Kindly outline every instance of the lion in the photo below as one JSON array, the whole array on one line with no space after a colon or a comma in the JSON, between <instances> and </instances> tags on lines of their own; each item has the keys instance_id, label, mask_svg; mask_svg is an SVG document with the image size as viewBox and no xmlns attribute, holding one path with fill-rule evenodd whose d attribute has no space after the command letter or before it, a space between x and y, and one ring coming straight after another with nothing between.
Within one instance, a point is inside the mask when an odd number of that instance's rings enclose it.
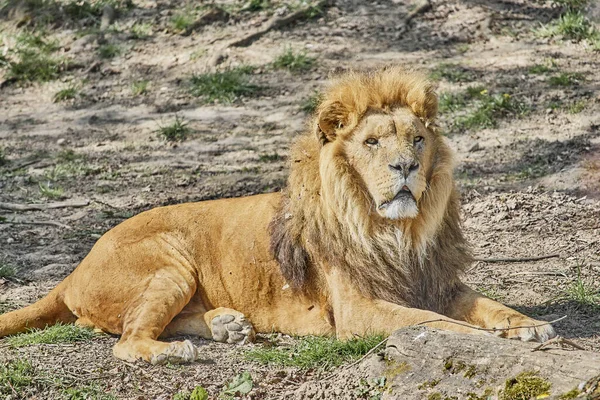
<instances>
[{"instance_id":1,"label":"lion","mask_svg":"<svg viewBox=\"0 0 600 400\"><path fill-rule=\"evenodd\" d=\"M75 270L42 299L32 305L0 316L0 337L61 322L96 328L121 337L112 350L115 357L130 361L141 359L156 364L192 361L199 355L190 340L166 342L162 339L178 335L193 335L228 343L252 342L256 333L275 331L292 335L334 336L343 339L357 335L388 334L399 328L419 324L463 333L487 334L491 331L508 338L542 342L556 336L550 324L534 320L473 290L460 281L460 276L473 260L460 224L459 197L453 178L453 154L436 126L437 100L433 85L422 74L396 66L366 73L352 72L341 75L327 88L307 130L293 143L289 159L290 173L287 186L282 192L159 207L142 213L118 225L102 236Z\"/></svg>"}]
</instances>

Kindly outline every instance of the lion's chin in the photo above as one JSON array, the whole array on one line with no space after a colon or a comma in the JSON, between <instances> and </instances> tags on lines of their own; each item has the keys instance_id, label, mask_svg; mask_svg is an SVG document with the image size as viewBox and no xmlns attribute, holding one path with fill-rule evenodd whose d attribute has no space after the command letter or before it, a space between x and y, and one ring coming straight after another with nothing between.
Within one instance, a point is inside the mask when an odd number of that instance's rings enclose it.
<instances>
[{"instance_id":1,"label":"lion's chin","mask_svg":"<svg viewBox=\"0 0 600 400\"><path fill-rule=\"evenodd\" d=\"M382 203L377 209L378 213L385 218L394 220L403 219L415 218L419 212L416 200L409 192L404 194L398 195L388 202Z\"/></svg>"}]
</instances>

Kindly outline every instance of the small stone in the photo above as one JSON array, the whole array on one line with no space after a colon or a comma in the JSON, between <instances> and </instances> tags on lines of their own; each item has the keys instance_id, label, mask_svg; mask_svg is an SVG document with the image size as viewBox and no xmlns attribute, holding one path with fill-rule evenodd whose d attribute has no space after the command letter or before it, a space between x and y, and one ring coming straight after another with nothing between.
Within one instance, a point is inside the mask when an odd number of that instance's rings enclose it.
<instances>
[{"instance_id":1,"label":"small stone","mask_svg":"<svg viewBox=\"0 0 600 400\"><path fill-rule=\"evenodd\" d=\"M468 151L470 152L474 152L478 151L482 149L478 142L477 142L471 146Z\"/></svg>"},{"instance_id":2,"label":"small stone","mask_svg":"<svg viewBox=\"0 0 600 400\"><path fill-rule=\"evenodd\" d=\"M6 243L9 244L11 244L15 242L15 239L11 237L10 237L6 239Z\"/></svg>"},{"instance_id":3,"label":"small stone","mask_svg":"<svg viewBox=\"0 0 600 400\"><path fill-rule=\"evenodd\" d=\"M60 146L64 145L66 144L66 140L65 138L61 138L57 140L56 144Z\"/></svg>"}]
</instances>

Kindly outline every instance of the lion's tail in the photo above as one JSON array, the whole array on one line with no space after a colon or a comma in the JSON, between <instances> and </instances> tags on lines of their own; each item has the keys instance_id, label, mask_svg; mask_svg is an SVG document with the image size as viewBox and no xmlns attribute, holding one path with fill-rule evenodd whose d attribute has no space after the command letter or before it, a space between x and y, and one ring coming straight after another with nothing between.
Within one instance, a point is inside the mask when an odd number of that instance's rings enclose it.
<instances>
[{"instance_id":1,"label":"lion's tail","mask_svg":"<svg viewBox=\"0 0 600 400\"><path fill-rule=\"evenodd\" d=\"M73 322L76 318L64 302L64 295L69 277L68 277L55 288L45 297L33 304L24 308L0 315L0 337L20 333L32 328L43 328L61 322Z\"/></svg>"}]
</instances>

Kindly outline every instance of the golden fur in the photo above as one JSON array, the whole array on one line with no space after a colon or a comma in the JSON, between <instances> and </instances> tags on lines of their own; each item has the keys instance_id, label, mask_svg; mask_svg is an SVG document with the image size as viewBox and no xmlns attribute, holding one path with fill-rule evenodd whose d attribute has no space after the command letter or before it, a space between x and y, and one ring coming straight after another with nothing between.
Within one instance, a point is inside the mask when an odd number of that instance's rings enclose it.
<instances>
[{"instance_id":1,"label":"golden fur","mask_svg":"<svg viewBox=\"0 0 600 400\"><path fill-rule=\"evenodd\" d=\"M427 322L430 326L481 335L482 331L469 326L512 329L499 331L502 335L527 340L544 340L555 335L550 325L531 328L537 322L467 288L458 277L472 259L460 227L458 196L452 178L452 155L436 128L437 100L431 84L420 74L395 67L369 73L350 73L337 78L327 90L308 131L295 142L290 153L290 175L287 189L282 193L186 204L154 209L127 220L104 235L73 273L46 297L30 307L0 316L0 337L62 321L73 321L122 336L113 353L126 361L141 358L154 363L193 361L198 354L189 341L165 343L157 339L178 334L195 334L223 342L242 343L253 338L254 332L278 331L291 334L336 335L341 338L377 332L388 333L403 326Z\"/></svg>"}]
</instances>

